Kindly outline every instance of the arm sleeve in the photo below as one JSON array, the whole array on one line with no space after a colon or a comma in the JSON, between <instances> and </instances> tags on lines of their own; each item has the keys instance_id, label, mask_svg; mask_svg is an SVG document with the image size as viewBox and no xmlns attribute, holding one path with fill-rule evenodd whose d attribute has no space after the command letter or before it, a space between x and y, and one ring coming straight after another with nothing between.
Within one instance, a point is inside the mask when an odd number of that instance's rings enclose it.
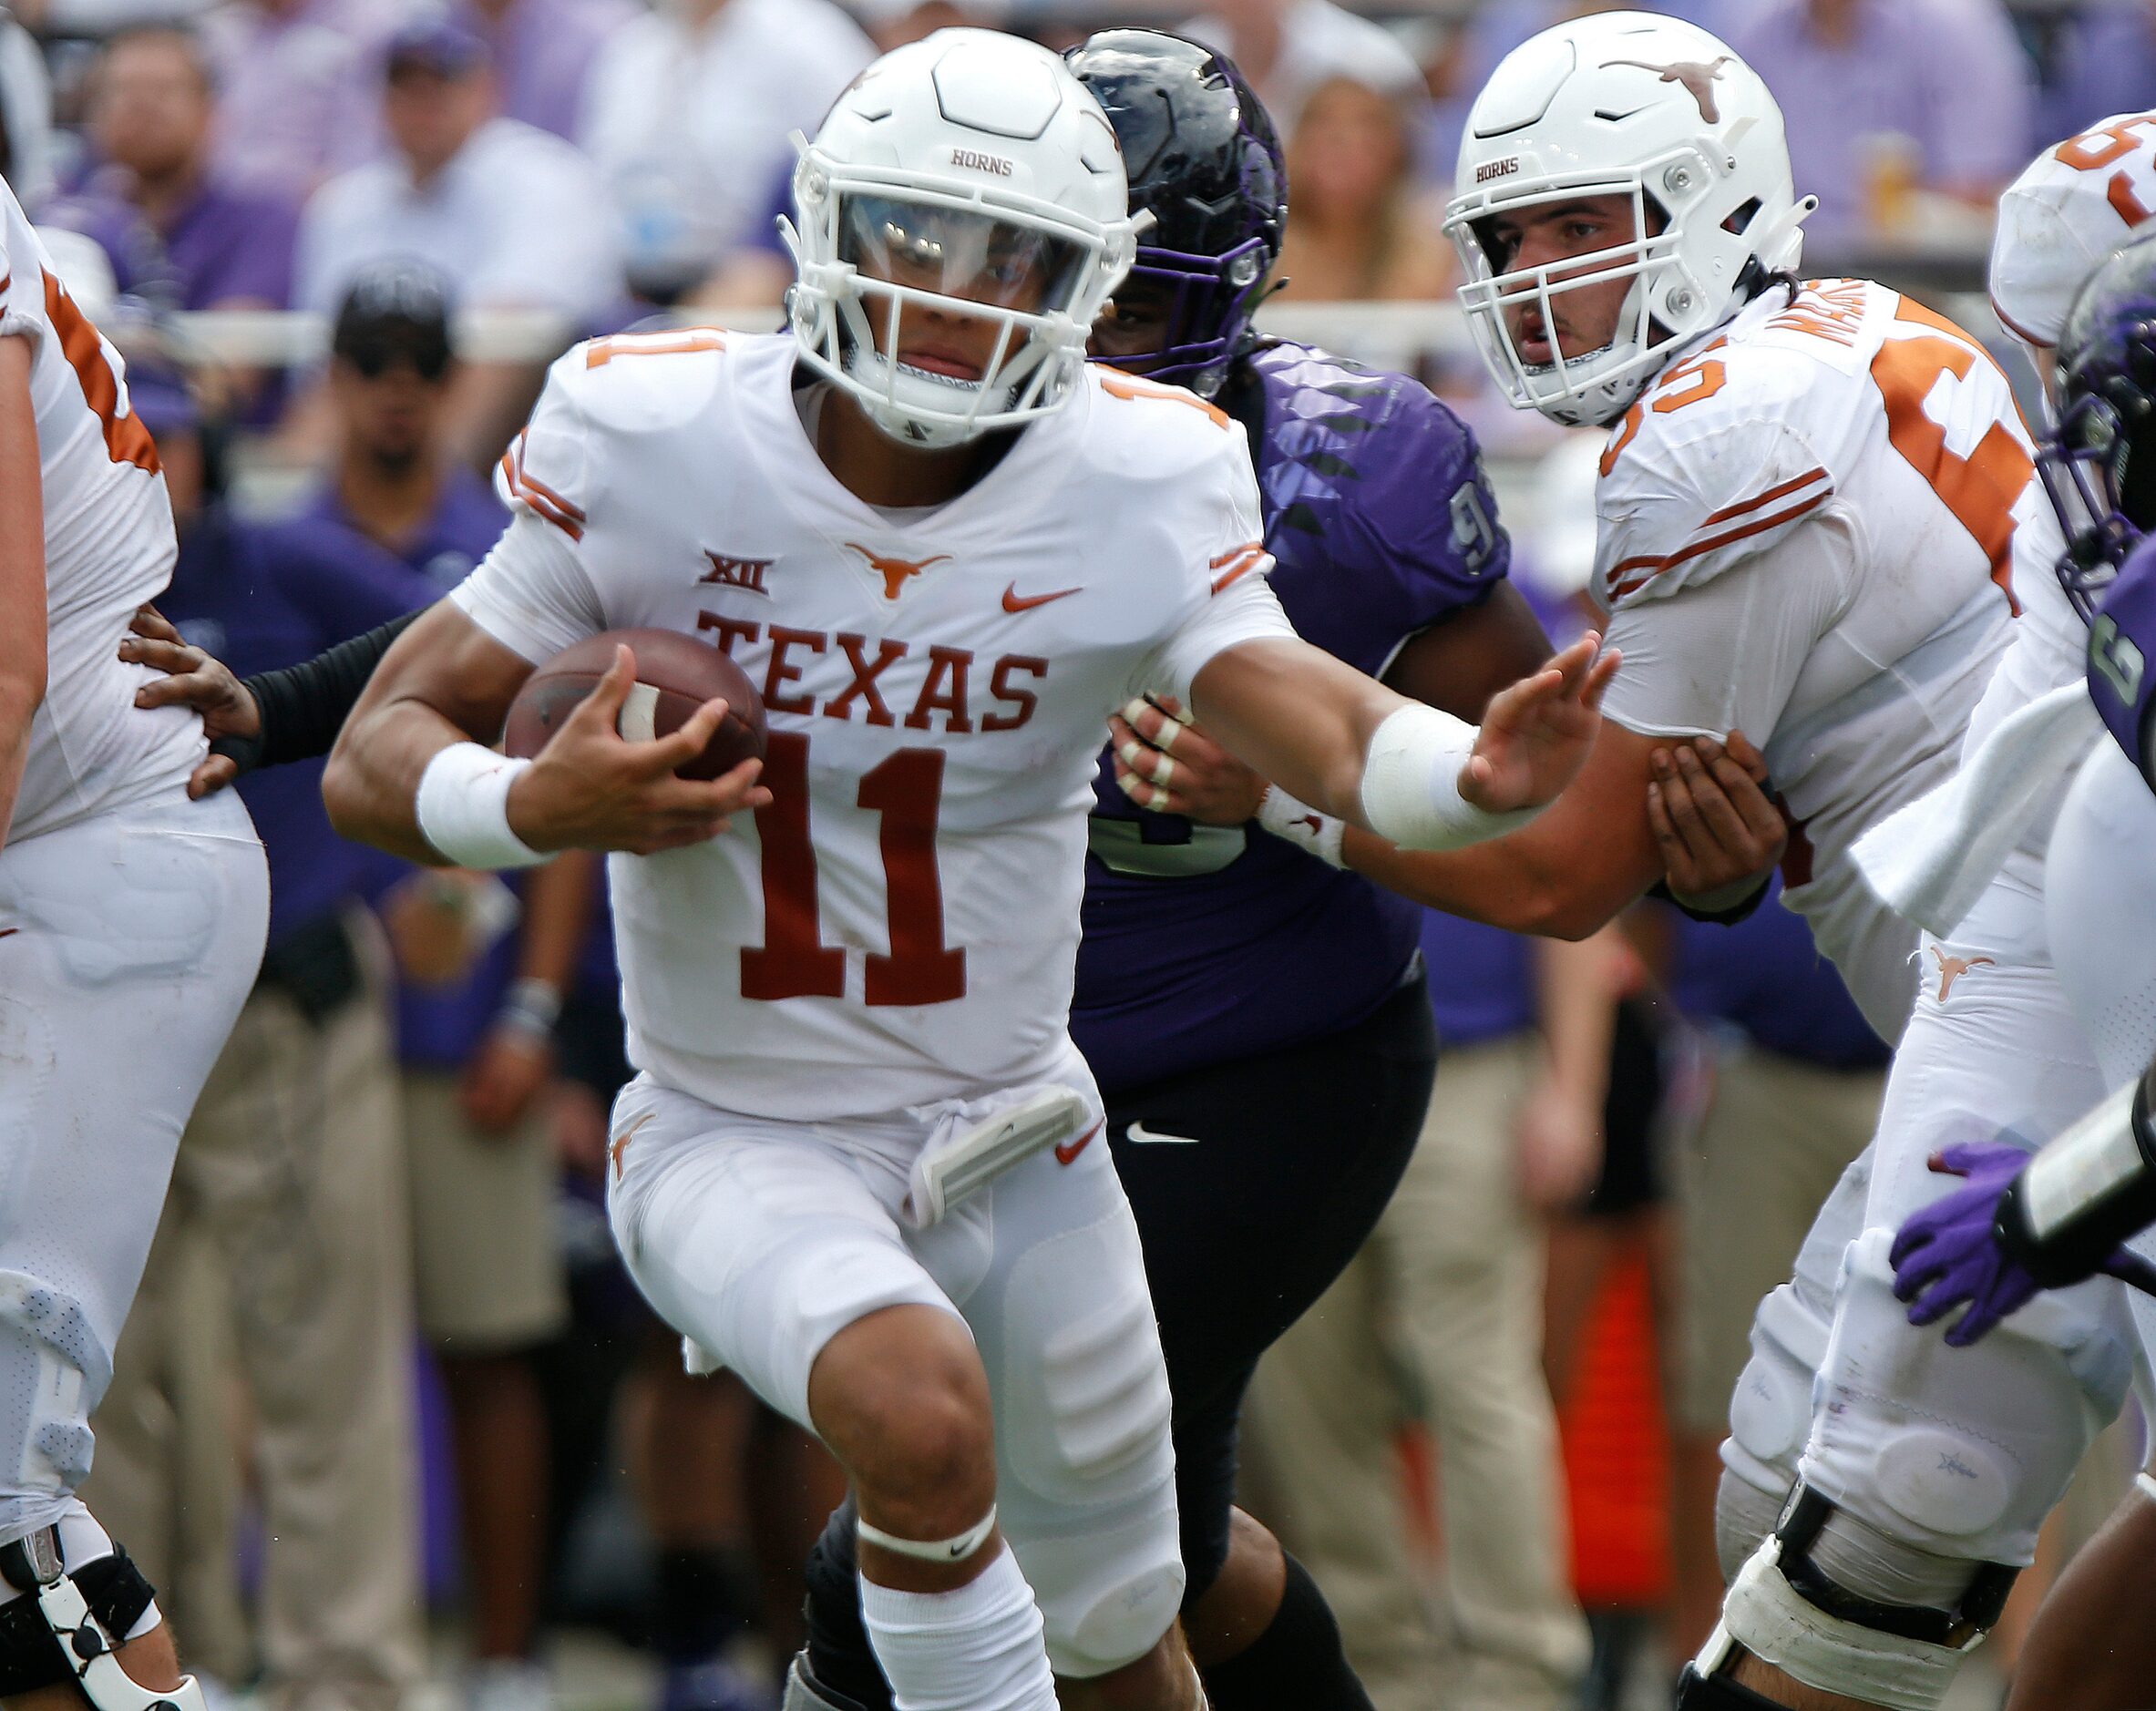
<instances>
[{"instance_id":1,"label":"arm sleeve","mask_svg":"<svg viewBox=\"0 0 2156 1711\"><path fill-rule=\"evenodd\" d=\"M259 706L262 733L257 740L221 738L211 748L236 760L241 772L326 755L371 674L392 643L426 610L419 607L297 665L249 677L242 681Z\"/></svg>"},{"instance_id":2,"label":"arm sleeve","mask_svg":"<svg viewBox=\"0 0 2156 1711\"><path fill-rule=\"evenodd\" d=\"M1625 657L1604 702L1604 714L1627 729L1648 736L1709 736L1719 740L1740 729L1762 744L1778 722L1807 657L1838 616L1857 557L1852 527L1838 508L1829 507L1736 572L1686 585L1668 598L1623 602L1612 615L1605 639Z\"/></svg>"}]
</instances>

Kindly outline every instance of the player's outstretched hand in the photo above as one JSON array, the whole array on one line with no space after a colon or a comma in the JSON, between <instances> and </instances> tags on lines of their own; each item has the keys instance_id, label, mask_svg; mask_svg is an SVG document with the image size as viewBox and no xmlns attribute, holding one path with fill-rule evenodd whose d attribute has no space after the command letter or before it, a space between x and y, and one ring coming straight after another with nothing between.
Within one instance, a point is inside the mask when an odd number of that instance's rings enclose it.
<instances>
[{"instance_id":1,"label":"player's outstretched hand","mask_svg":"<svg viewBox=\"0 0 2156 1711\"><path fill-rule=\"evenodd\" d=\"M1764 757L1740 732L1730 732L1726 744L1700 738L1653 752L1647 807L1670 890L1682 901L1711 911L1750 895L1781 857L1786 843L1786 821L1767 790Z\"/></svg>"},{"instance_id":2,"label":"player's outstretched hand","mask_svg":"<svg viewBox=\"0 0 2156 1711\"><path fill-rule=\"evenodd\" d=\"M1172 697L1159 701L1134 700L1110 719L1116 783L1138 806L1154 812L1180 814L1206 825L1240 825L1256 817L1267 782L1189 722Z\"/></svg>"},{"instance_id":3,"label":"player's outstretched hand","mask_svg":"<svg viewBox=\"0 0 2156 1711\"><path fill-rule=\"evenodd\" d=\"M1474 747L1458 779L1461 794L1473 805L1491 813L1541 806L1554 799L1580 769L1599 729L1599 702L1622 661L1617 651L1602 651L1598 633L1590 630L1534 674L1497 692L1486 706Z\"/></svg>"},{"instance_id":4,"label":"player's outstretched hand","mask_svg":"<svg viewBox=\"0 0 2156 1711\"><path fill-rule=\"evenodd\" d=\"M624 739L618 729L621 711L637 671L631 649L622 645L594 691L577 706L511 787L507 806L511 828L532 849L549 851L575 847L646 855L705 841L730 829L730 815L768 804L772 793L757 782L763 763L753 759L708 782L680 778L674 769L701 754L727 710L723 699L708 702L673 733L647 742Z\"/></svg>"},{"instance_id":5,"label":"player's outstretched hand","mask_svg":"<svg viewBox=\"0 0 2156 1711\"><path fill-rule=\"evenodd\" d=\"M227 666L183 640L175 627L150 605L139 609L118 649L121 661L149 666L169 675L144 684L135 692L135 705L147 709L173 705L187 706L200 714L211 743L224 747L209 754L191 773L187 788L190 798L200 799L232 783L245 769L241 761L261 736L260 711L253 697Z\"/></svg>"}]
</instances>

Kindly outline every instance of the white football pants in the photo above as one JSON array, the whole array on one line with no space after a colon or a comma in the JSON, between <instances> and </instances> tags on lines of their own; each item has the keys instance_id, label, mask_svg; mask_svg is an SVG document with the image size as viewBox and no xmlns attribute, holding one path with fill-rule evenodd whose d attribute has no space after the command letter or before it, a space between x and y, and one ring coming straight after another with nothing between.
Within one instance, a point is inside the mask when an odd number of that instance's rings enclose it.
<instances>
[{"instance_id":1,"label":"white football pants","mask_svg":"<svg viewBox=\"0 0 2156 1711\"><path fill-rule=\"evenodd\" d=\"M0 849L0 1543L57 1521L91 1464L90 1417L110 1380L113 1351L145 1265L184 1123L260 968L269 889L262 851L243 804L229 791L196 804L176 795L105 812Z\"/></svg>"}]
</instances>

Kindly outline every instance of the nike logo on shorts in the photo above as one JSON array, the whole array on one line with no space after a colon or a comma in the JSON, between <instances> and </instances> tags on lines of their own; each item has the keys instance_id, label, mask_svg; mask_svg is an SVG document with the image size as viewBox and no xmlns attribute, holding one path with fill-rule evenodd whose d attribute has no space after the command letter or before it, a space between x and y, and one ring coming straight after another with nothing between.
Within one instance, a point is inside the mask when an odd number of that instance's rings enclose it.
<instances>
[{"instance_id":1,"label":"nike logo on shorts","mask_svg":"<svg viewBox=\"0 0 2156 1711\"><path fill-rule=\"evenodd\" d=\"M1145 1144L1148 1143L1186 1145L1198 1144L1198 1138L1147 1130L1142 1122L1133 1122L1126 1128L1126 1139L1133 1143Z\"/></svg>"},{"instance_id":2,"label":"nike logo on shorts","mask_svg":"<svg viewBox=\"0 0 2156 1711\"><path fill-rule=\"evenodd\" d=\"M1066 1166L1074 1161L1104 1126L1103 1122L1097 1122L1074 1140L1054 1147L1054 1155L1059 1163Z\"/></svg>"}]
</instances>

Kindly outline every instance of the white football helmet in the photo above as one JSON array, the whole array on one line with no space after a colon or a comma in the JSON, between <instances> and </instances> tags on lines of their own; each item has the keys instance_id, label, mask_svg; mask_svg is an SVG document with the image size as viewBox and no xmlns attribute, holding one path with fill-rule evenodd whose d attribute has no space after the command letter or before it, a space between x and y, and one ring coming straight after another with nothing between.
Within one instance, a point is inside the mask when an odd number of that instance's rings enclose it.
<instances>
[{"instance_id":1,"label":"white football helmet","mask_svg":"<svg viewBox=\"0 0 2156 1711\"><path fill-rule=\"evenodd\" d=\"M790 322L805 364L858 400L881 429L913 445L949 446L1057 409L1082 372L1088 332L1104 300L1127 271L1135 247L1124 166L1114 131L1097 102L1052 52L1018 37L981 29L945 29L881 56L839 98L812 142L803 142L793 184L795 219L782 227L798 272L789 300Z\"/></svg>"},{"instance_id":2,"label":"white football helmet","mask_svg":"<svg viewBox=\"0 0 2156 1711\"><path fill-rule=\"evenodd\" d=\"M1530 406L1567 425L1604 424L1623 412L1681 344L1733 316L1766 275L1796 268L1802 250L1800 225L1817 201L1795 197L1781 112L1761 79L1713 35L1658 14L1622 11L1592 15L1541 32L1502 60L1471 109L1445 223L1469 275L1458 292L1490 371L1515 407ZM1536 205L1614 194L1631 200L1633 241L1548 266L1512 270L1491 224L1496 216ZM1564 351L1550 300L1565 292L1624 278L1633 279L1610 343L1591 351ZM1520 358L1505 313L1526 304L1538 308L1555 354L1534 365Z\"/></svg>"}]
</instances>

